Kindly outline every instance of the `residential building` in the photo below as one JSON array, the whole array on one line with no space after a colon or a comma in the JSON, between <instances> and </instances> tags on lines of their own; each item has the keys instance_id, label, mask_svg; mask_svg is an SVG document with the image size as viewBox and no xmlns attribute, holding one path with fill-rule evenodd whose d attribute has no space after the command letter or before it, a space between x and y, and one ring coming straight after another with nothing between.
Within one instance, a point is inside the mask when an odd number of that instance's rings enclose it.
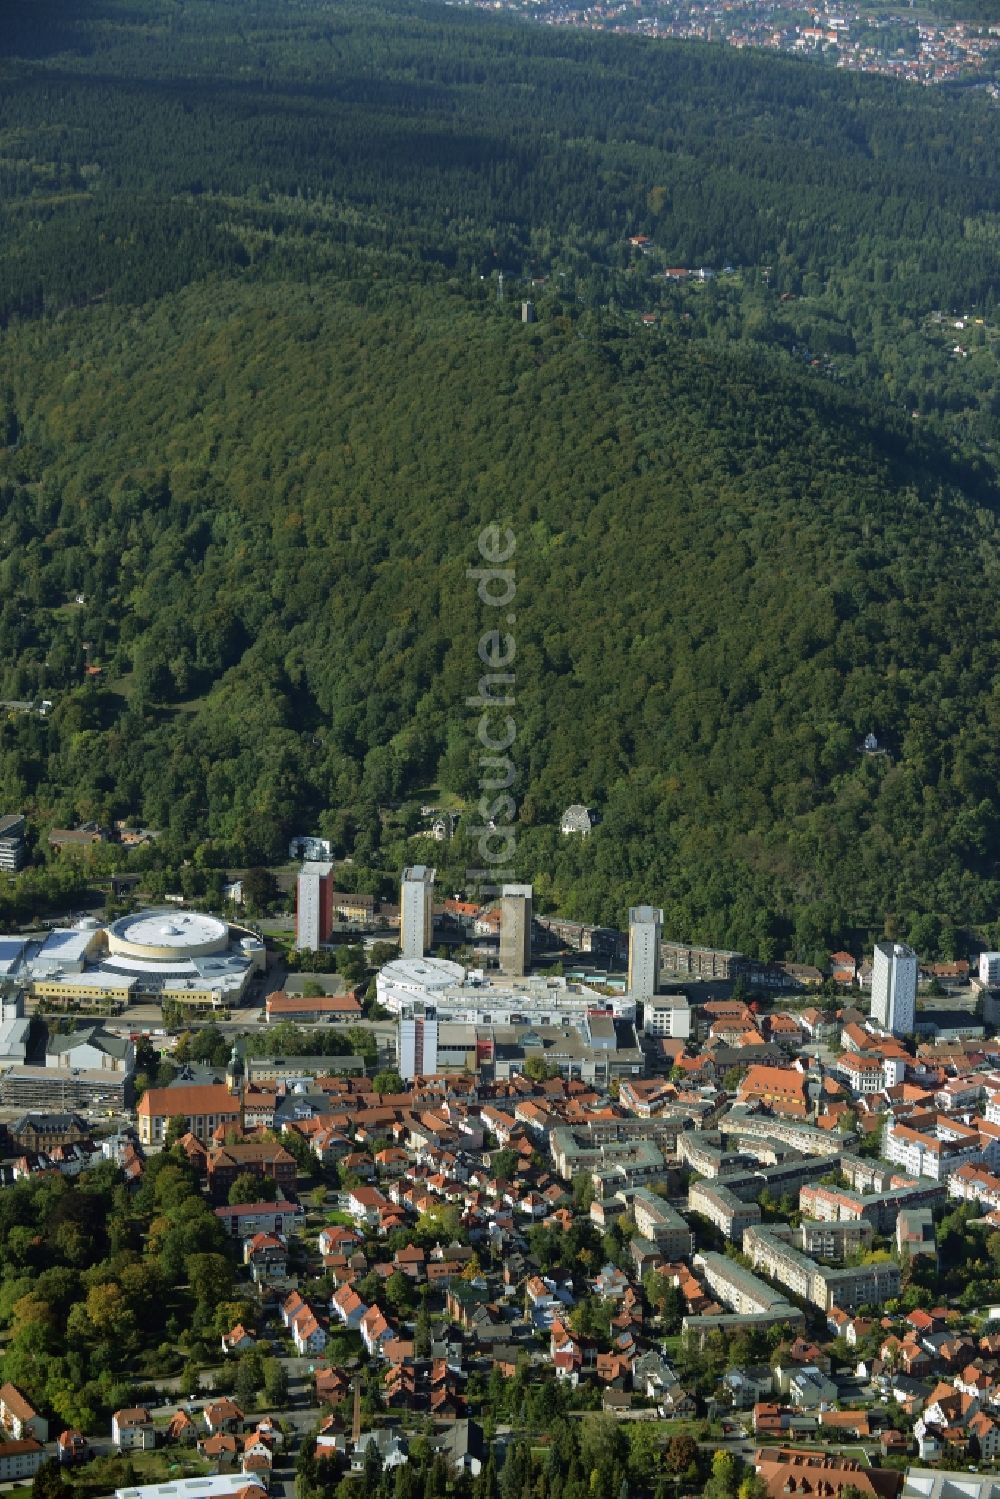
<instances>
[{"instance_id":1,"label":"residential building","mask_svg":"<svg viewBox=\"0 0 1000 1499\"><path fill-rule=\"evenodd\" d=\"M844 1188L812 1184L800 1187L799 1204L801 1211L811 1219L826 1221L869 1221L877 1232L889 1233L894 1231L898 1215L901 1210L942 1203L955 1181L963 1175L960 1170L948 1178L948 1184L926 1181L914 1186L885 1189L865 1194ZM1000 1206L1000 1178L997 1182L997 1205ZM952 1190L951 1195L961 1195Z\"/></svg>"},{"instance_id":2,"label":"residential building","mask_svg":"<svg viewBox=\"0 0 1000 1499\"><path fill-rule=\"evenodd\" d=\"M221 1202L227 1198L230 1189L238 1177L248 1174L263 1180L275 1181L283 1198L295 1187L297 1167L295 1159L280 1143L267 1140L237 1143L208 1150L205 1168L209 1192L215 1202Z\"/></svg>"},{"instance_id":3,"label":"residential building","mask_svg":"<svg viewBox=\"0 0 1000 1499\"><path fill-rule=\"evenodd\" d=\"M290 841L288 856L290 860L315 861L319 862L328 861L332 858L332 845L330 841L316 836L303 836L299 835Z\"/></svg>"},{"instance_id":4,"label":"residential building","mask_svg":"<svg viewBox=\"0 0 1000 1499\"><path fill-rule=\"evenodd\" d=\"M133 1449L147 1449L155 1446L156 1434L151 1415L146 1408L130 1408L117 1411L112 1415L112 1442L121 1451Z\"/></svg>"},{"instance_id":5,"label":"residential building","mask_svg":"<svg viewBox=\"0 0 1000 1499\"><path fill-rule=\"evenodd\" d=\"M914 1258L918 1256L925 1256L936 1260L937 1253L933 1212L931 1208L909 1208L901 1210L897 1218L896 1227L896 1236L897 1248L901 1257Z\"/></svg>"},{"instance_id":6,"label":"residential building","mask_svg":"<svg viewBox=\"0 0 1000 1499\"><path fill-rule=\"evenodd\" d=\"M326 862L308 861L303 863L298 875L296 890L296 945L299 949L315 951L328 942L332 934L334 882L332 864Z\"/></svg>"},{"instance_id":7,"label":"residential building","mask_svg":"<svg viewBox=\"0 0 1000 1499\"><path fill-rule=\"evenodd\" d=\"M12 1384L8 1382L0 1386L0 1424L9 1436L19 1441L26 1438L32 1438L42 1443L48 1441L48 1421L38 1413L22 1393Z\"/></svg>"},{"instance_id":8,"label":"residential building","mask_svg":"<svg viewBox=\"0 0 1000 1499\"><path fill-rule=\"evenodd\" d=\"M0 817L0 872L16 873L23 865L26 856L25 843L26 821L24 815L14 814Z\"/></svg>"},{"instance_id":9,"label":"residential building","mask_svg":"<svg viewBox=\"0 0 1000 1499\"><path fill-rule=\"evenodd\" d=\"M627 1199L639 1233L643 1237L654 1241L659 1251L672 1261L689 1257L694 1249L694 1237L689 1225L679 1212L663 1198L646 1188L640 1187L630 1194Z\"/></svg>"},{"instance_id":10,"label":"residential building","mask_svg":"<svg viewBox=\"0 0 1000 1499\"><path fill-rule=\"evenodd\" d=\"M873 960L871 1015L884 1029L894 1035L912 1034L915 1025L918 964L916 953L903 943L880 942L875 945Z\"/></svg>"},{"instance_id":11,"label":"residential building","mask_svg":"<svg viewBox=\"0 0 1000 1499\"><path fill-rule=\"evenodd\" d=\"M479 1475L488 1456L488 1449L481 1426L475 1421L464 1419L450 1422L444 1431L433 1439L433 1447L443 1454L450 1467L460 1472L475 1477Z\"/></svg>"},{"instance_id":12,"label":"residential building","mask_svg":"<svg viewBox=\"0 0 1000 1499\"><path fill-rule=\"evenodd\" d=\"M301 1207L287 1200L267 1201L218 1207L214 1211L226 1232L232 1237L246 1241L260 1234L277 1234L286 1235L296 1230L304 1215Z\"/></svg>"},{"instance_id":13,"label":"residential building","mask_svg":"<svg viewBox=\"0 0 1000 1499\"><path fill-rule=\"evenodd\" d=\"M739 1315L780 1312L794 1310L781 1294L725 1255L707 1251L695 1254L693 1263L710 1289L726 1306Z\"/></svg>"},{"instance_id":14,"label":"residential building","mask_svg":"<svg viewBox=\"0 0 1000 1499\"><path fill-rule=\"evenodd\" d=\"M33 1437L0 1443L0 1482L29 1478L35 1476L45 1457L44 1448Z\"/></svg>"},{"instance_id":15,"label":"residential building","mask_svg":"<svg viewBox=\"0 0 1000 1499\"><path fill-rule=\"evenodd\" d=\"M584 835L589 835L594 824L594 819L589 809L584 804L571 804L563 813L560 822L560 832L566 836L575 834Z\"/></svg>"},{"instance_id":16,"label":"residential building","mask_svg":"<svg viewBox=\"0 0 1000 1499\"><path fill-rule=\"evenodd\" d=\"M678 942L662 941L661 946L661 969L665 972L711 979L733 979L737 977L745 960L736 952L698 947Z\"/></svg>"},{"instance_id":17,"label":"residential building","mask_svg":"<svg viewBox=\"0 0 1000 1499\"><path fill-rule=\"evenodd\" d=\"M1000 986L1000 952L984 952L979 955L978 970L980 981L990 987Z\"/></svg>"},{"instance_id":18,"label":"residential building","mask_svg":"<svg viewBox=\"0 0 1000 1499\"><path fill-rule=\"evenodd\" d=\"M868 1304L878 1305L899 1295L901 1283L900 1268L896 1263L874 1263L854 1267L832 1268L819 1264L795 1244L795 1239L802 1243L802 1231L779 1225L752 1225L744 1234L741 1248L756 1269L761 1269L792 1294L827 1311L836 1306L847 1308Z\"/></svg>"},{"instance_id":19,"label":"residential building","mask_svg":"<svg viewBox=\"0 0 1000 1499\"><path fill-rule=\"evenodd\" d=\"M507 884L502 887L501 901L500 966L504 973L513 977L519 977L528 973L531 966L532 912L532 886L528 884Z\"/></svg>"},{"instance_id":20,"label":"residential building","mask_svg":"<svg viewBox=\"0 0 1000 1499\"><path fill-rule=\"evenodd\" d=\"M634 998L651 999L657 994L660 977L663 913L661 909L648 906L638 906L629 909L628 991Z\"/></svg>"},{"instance_id":21,"label":"residential building","mask_svg":"<svg viewBox=\"0 0 1000 1499\"><path fill-rule=\"evenodd\" d=\"M430 950L433 940L433 899L436 870L423 864L404 868L401 883L401 954L403 958L420 959Z\"/></svg>"},{"instance_id":22,"label":"residential building","mask_svg":"<svg viewBox=\"0 0 1000 1499\"><path fill-rule=\"evenodd\" d=\"M414 1001L405 1007L398 1020L397 1047L398 1070L401 1077L408 1081L416 1077L435 1074L438 1070L438 1040L439 1030L436 1008Z\"/></svg>"},{"instance_id":23,"label":"residential building","mask_svg":"<svg viewBox=\"0 0 1000 1499\"><path fill-rule=\"evenodd\" d=\"M798 1227L798 1245L808 1255L814 1258L833 1261L845 1259L870 1247L874 1236L874 1227L866 1219L829 1221L802 1219Z\"/></svg>"},{"instance_id":24,"label":"residential building","mask_svg":"<svg viewBox=\"0 0 1000 1499\"><path fill-rule=\"evenodd\" d=\"M984 1161L985 1149L978 1132L944 1116L937 1117L932 1126L934 1133L898 1122L889 1114L883 1132L882 1153L885 1159L902 1167L908 1176L929 1178L943 1183L963 1165L980 1165Z\"/></svg>"},{"instance_id":25,"label":"residential building","mask_svg":"<svg viewBox=\"0 0 1000 1499\"><path fill-rule=\"evenodd\" d=\"M689 1210L700 1214L714 1224L727 1239L737 1244L741 1243L745 1230L761 1221L761 1210L756 1202L742 1202L722 1180L697 1180L689 1186L688 1201Z\"/></svg>"},{"instance_id":26,"label":"residential building","mask_svg":"<svg viewBox=\"0 0 1000 1499\"><path fill-rule=\"evenodd\" d=\"M750 1067L739 1085L737 1096L741 1105L753 1102L761 1103L777 1113L804 1120L809 1112L809 1102L805 1074L793 1067L774 1067L755 1065Z\"/></svg>"}]
</instances>

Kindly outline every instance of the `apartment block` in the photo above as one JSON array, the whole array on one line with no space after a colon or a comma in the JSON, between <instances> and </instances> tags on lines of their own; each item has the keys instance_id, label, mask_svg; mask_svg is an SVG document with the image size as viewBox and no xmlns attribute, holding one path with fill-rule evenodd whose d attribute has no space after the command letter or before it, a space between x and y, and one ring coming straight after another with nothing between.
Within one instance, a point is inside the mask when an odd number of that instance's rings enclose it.
<instances>
[{"instance_id":1,"label":"apartment block","mask_svg":"<svg viewBox=\"0 0 1000 1499\"><path fill-rule=\"evenodd\" d=\"M531 966L532 908L532 885L509 884L502 887L501 901L500 966L504 973L515 977L527 974Z\"/></svg>"},{"instance_id":2,"label":"apartment block","mask_svg":"<svg viewBox=\"0 0 1000 1499\"><path fill-rule=\"evenodd\" d=\"M915 952L905 944L881 941L875 945L873 960L871 1016L886 1030L894 1035L905 1035L913 1032L915 1022L918 961Z\"/></svg>"},{"instance_id":3,"label":"apartment block","mask_svg":"<svg viewBox=\"0 0 1000 1499\"><path fill-rule=\"evenodd\" d=\"M301 950L315 951L328 942L332 933L334 881L332 863L310 861L303 863L297 878L296 895L296 946Z\"/></svg>"},{"instance_id":4,"label":"apartment block","mask_svg":"<svg viewBox=\"0 0 1000 1499\"><path fill-rule=\"evenodd\" d=\"M661 909L648 906L638 906L629 909L629 937L628 990L634 997L647 1000L656 995L659 984L661 957L660 953L663 913Z\"/></svg>"},{"instance_id":5,"label":"apartment block","mask_svg":"<svg viewBox=\"0 0 1000 1499\"><path fill-rule=\"evenodd\" d=\"M855 1267L833 1268L817 1263L795 1243L797 1237L801 1244L801 1231L778 1225L758 1225L747 1229L743 1239L743 1251L750 1259L755 1269L761 1269L792 1294L826 1311L834 1307L851 1308L866 1304L878 1304L898 1296L901 1284L899 1266L894 1263L874 1263Z\"/></svg>"},{"instance_id":6,"label":"apartment block","mask_svg":"<svg viewBox=\"0 0 1000 1499\"><path fill-rule=\"evenodd\" d=\"M671 1261L689 1257L694 1248L694 1237L689 1225L679 1212L663 1199L647 1188L638 1188L631 1194L630 1207L640 1235L655 1242L659 1250Z\"/></svg>"},{"instance_id":7,"label":"apartment block","mask_svg":"<svg viewBox=\"0 0 1000 1499\"><path fill-rule=\"evenodd\" d=\"M789 1311L793 1310L782 1295L772 1287L723 1254L707 1251L695 1255L693 1265L707 1286L722 1303L738 1314L772 1313L787 1307Z\"/></svg>"},{"instance_id":8,"label":"apartment block","mask_svg":"<svg viewBox=\"0 0 1000 1499\"><path fill-rule=\"evenodd\" d=\"M698 1181L691 1184L688 1195L688 1208L709 1220L729 1240L738 1244L743 1240L745 1230L761 1221L761 1210L756 1201L743 1202L723 1181Z\"/></svg>"},{"instance_id":9,"label":"apartment block","mask_svg":"<svg viewBox=\"0 0 1000 1499\"><path fill-rule=\"evenodd\" d=\"M25 843L26 821L24 815L14 814L0 818L0 872L15 873L20 870L26 857Z\"/></svg>"},{"instance_id":10,"label":"apartment block","mask_svg":"<svg viewBox=\"0 0 1000 1499\"><path fill-rule=\"evenodd\" d=\"M433 938L433 898L436 869L421 865L416 865L403 869L400 894L401 922L401 957L421 959L430 949Z\"/></svg>"}]
</instances>

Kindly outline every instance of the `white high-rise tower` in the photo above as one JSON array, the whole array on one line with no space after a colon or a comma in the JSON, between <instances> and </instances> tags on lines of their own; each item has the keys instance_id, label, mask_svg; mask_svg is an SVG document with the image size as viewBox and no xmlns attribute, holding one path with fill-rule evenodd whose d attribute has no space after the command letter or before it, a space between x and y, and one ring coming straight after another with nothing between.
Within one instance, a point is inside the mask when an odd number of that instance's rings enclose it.
<instances>
[{"instance_id":1,"label":"white high-rise tower","mask_svg":"<svg viewBox=\"0 0 1000 1499\"><path fill-rule=\"evenodd\" d=\"M914 951L904 944L889 942L876 943L873 960L871 1016L888 1032L897 1036L913 1033L915 1024L918 960Z\"/></svg>"},{"instance_id":2,"label":"white high-rise tower","mask_svg":"<svg viewBox=\"0 0 1000 1499\"><path fill-rule=\"evenodd\" d=\"M401 928L401 956L411 958L423 957L431 947L433 938L433 904L435 869L420 865L404 868L401 884L400 916Z\"/></svg>"}]
</instances>

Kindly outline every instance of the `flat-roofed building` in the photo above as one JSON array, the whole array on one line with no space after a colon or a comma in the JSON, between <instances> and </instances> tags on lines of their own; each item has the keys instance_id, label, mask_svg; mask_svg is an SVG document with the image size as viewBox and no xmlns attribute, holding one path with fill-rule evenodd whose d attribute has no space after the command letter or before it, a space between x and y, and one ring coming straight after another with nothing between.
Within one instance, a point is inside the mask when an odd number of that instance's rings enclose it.
<instances>
[{"instance_id":1,"label":"flat-roofed building","mask_svg":"<svg viewBox=\"0 0 1000 1499\"><path fill-rule=\"evenodd\" d=\"M502 887L501 902L500 965L503 972L516 978L527 974L531 966L532 912L532 886L528 884L507 884Z\"/></svg>"},{"instance_id":2,"label":"flat-roofed building","mask_svg":"<svg viewBox=\"0 0 1000 1499\"><path fill-rule=\"evenodd\" d=\"M406 1008L399 1018L397 1025L397 1057L399 1074L405 1081L417 1077L437 1074L438 1070L438 1048L439 1028L436 1009L416 1002Z\"/></svg>"},{"instance_id":3,"label":"flat-roofed building","mask_svg":"<svg viewBox=\"0 0 1000 1499\"><path fill-rule=\"evenodd\" d=\"M661 957L660 949L663 920L662 909L645 905L629 908L629 935L628 990L635 997L646 1001L656 995L659 986Z\"/></svg>"},{"instance_id":4,"label":"flat-roofed building","mask_svg":"<svg viewBox=\"0 0 1000 1499\"><path fill-rule=\"evenodd\" d=\"M433 903L436 872L434 868L422 864L404 868L401 881L400 909L401 935L401 956L405 958L421 958L429 951L433 941Z\"/></svg>"},{"instance_id":5,"label":"flat-roofed building","mask_svg":"<svg viewBox=\"0 0 1000 1499\"><path fill-rule=\"evenodd\" d=\"M906 1035L914 1031L918 972L918 959L913 949L902 943L880 942L875 945L873 960L871 1016L886 1030L895 1035Z\"/></svg>"},{"instance_id":6,"label":"flat-roofed building","mask_svg":"<svg viewBox=\"0 0 1000 1499\"><path fill-rule=\"evenodd\" d=\"M305 861L298 874L296 886L296 946L301 950L316 951L328 942L332 934L334 889L333 866L328 861Z\"/></svg>"},{"instance_id":7,"label":"flat-roofed building","mask_svg":"<svg viewBox=\"0 0 1000 1499\"><path fill-rule=\"evenodd\" d=\"M23 865L26 855L25 841L26 825L25 816L18 814L10 814L0 818L0 871L11 873L16 873Z\"/></svg>"},{"instance_id":8,"label":"flat-roofed building","mask_svg":"<svg viewBox=\"0 0 1000 1499\"><path fill-rule=\"evenodd\" d=\"M643 1001L644 1033L655 1036L686 1039L691 1036L691 1005L686 996L681 994L652 996Z\"/></svg>"}]
</instances>

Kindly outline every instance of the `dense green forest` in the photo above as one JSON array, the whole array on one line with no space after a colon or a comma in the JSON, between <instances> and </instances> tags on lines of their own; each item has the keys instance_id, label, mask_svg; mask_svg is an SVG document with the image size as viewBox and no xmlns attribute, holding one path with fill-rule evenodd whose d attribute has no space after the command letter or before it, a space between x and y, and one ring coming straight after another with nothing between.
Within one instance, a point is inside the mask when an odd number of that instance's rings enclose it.
<instances>
[{"instance_id":1,"label":"dense green forest","mask_svg":"<svg viewBox=\"0 0 1000 1499\"><path fill-rule=\"evenodd\" d=\"M165 831L164 854L219 865L281 858L290 833L321 829L366 866L391 868L409 846L388 840L380 809L435 786L472 804L456 841L433 852L457 888L476 853L478 639L493 620L468 577L482 527L500 520L515 534L518 870L567 913L614 922L639 898L663 903L670 931L762 952L812 953L855 927L992 921L1000 892L997 634L996 354L992 336L1000 205L1000 119L994 106L727 50L546 31L435 6L178 0L39 1L12 16L0 65L0 429L0 690L6 700L52 700L51 713L15 712L0 723L0 808L27 810L39 825L131 815ZM589 841L560 840L558 814L572 800L600 806L604 820ZM960 360L926 320L941 308L963 313L971 353ZM732 267L695 287L664 281L659 265ZM861 753L871 731L886 753ZM529 295L539 321L519 321Z\"/></svg>"}]
</instances>

